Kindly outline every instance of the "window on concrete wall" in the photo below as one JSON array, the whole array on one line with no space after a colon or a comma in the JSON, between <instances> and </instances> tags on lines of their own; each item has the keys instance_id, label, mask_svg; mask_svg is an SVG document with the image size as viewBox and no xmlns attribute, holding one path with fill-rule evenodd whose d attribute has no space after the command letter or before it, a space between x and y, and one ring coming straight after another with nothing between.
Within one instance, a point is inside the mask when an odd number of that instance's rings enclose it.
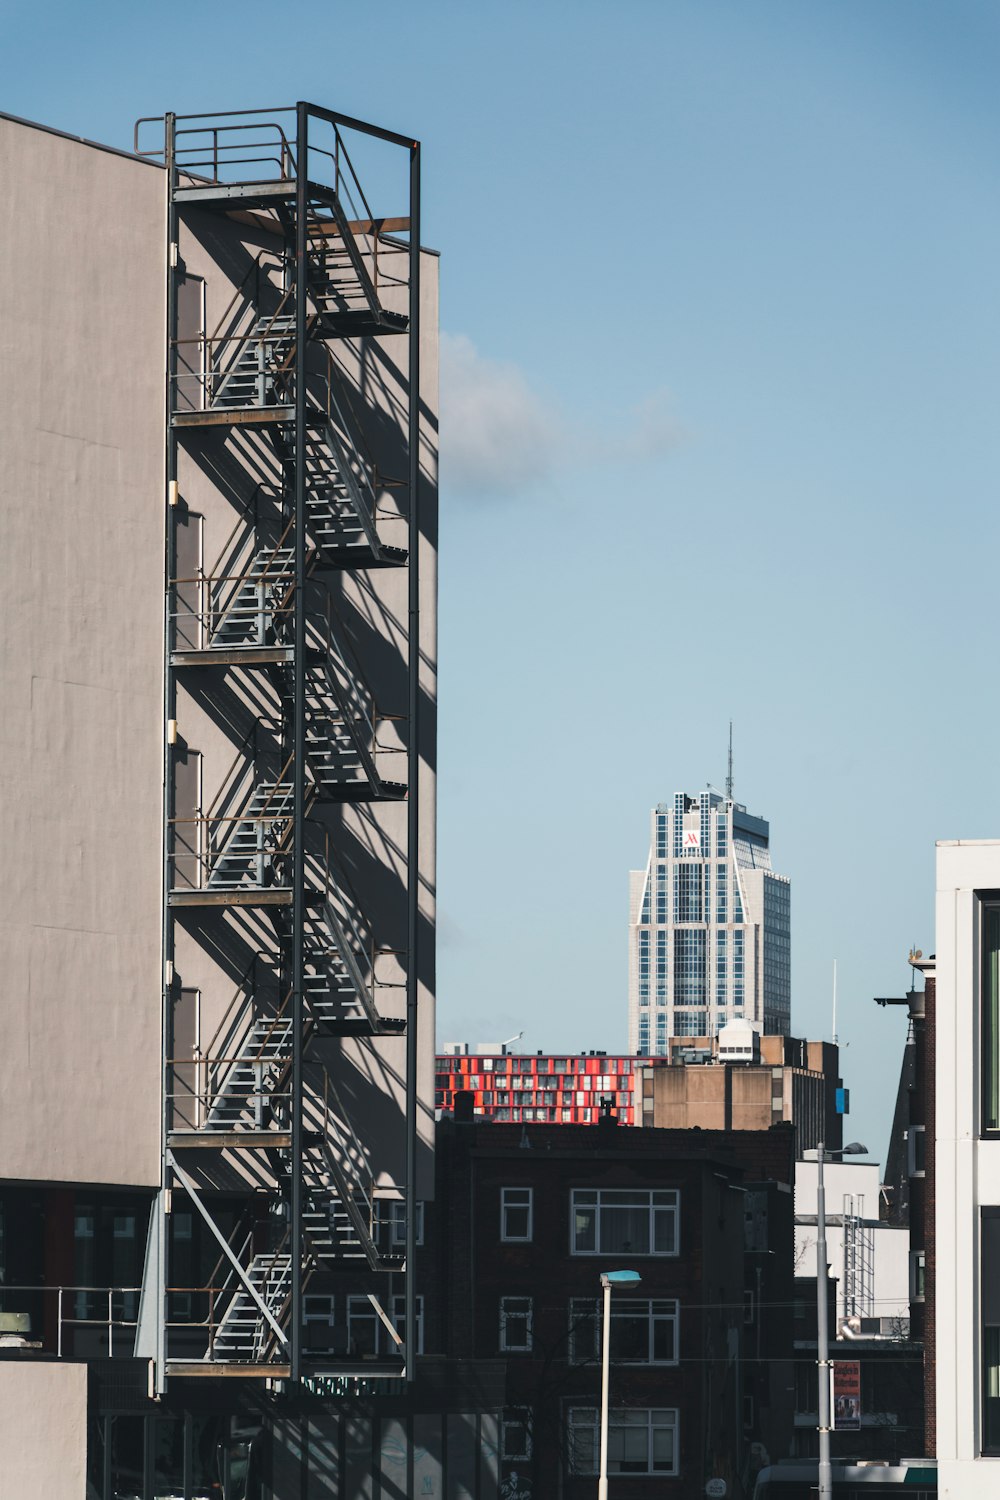
<instances>
[{"instance_id":1,"label":"window on concrete wall","mask_svg":"<svg viewBox=\"0 0 1000 1500\"><path fill-rule=\"evenodd\" d=\"M610 1411L608 1431L608 1475L676 1474L678 1470L677 1409L617 1408ZM570 1409L569 1415L570 1458L572 1473L596 1476L599 1469L600 1413L596 1407Z\"/></svg>"},{"instance_id":2,"label":"window on concrete wall","mask_svg":"<svg viewBox=\"0 0 1000 1500\"><path fill-rule=\"evenodd\" d=\"M509 1242L531 1242L533 1234L533 1189L506 1187L501 1189L501 1240Z\"/></svg>"},{"instance_id":3,"label":"window on concrete wall","mask_svg":"<svg viewBox=\"0 0 1000 1500\"><path fill-rule=\"evenodd\" d=\"M983 929L983 954L981 988L982 1044L983 1056L983 1100L982 1123L983 1129L990 1132L1000 1130L1000 901L984 901L982 905Z\"/></svg>"},{"instance_id":4,"label":"window on concrete wall","mask_svg":"<svg viewBox=\"0 0 1000 1500\"><path fill-rule=\"evenodd\" d=\"M985 1209L982 1215L981 1238L981 1273L980 1288L982 1363L982 1451L986 1454L1000 1455L1000 1209Z\"/></svg>"}]
</instances>

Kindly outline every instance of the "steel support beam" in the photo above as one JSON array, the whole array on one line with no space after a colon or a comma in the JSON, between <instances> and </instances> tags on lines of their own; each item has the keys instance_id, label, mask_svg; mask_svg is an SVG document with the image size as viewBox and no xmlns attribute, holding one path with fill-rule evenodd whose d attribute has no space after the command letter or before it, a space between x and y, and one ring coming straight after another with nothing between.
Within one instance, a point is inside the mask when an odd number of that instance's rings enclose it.
<instances>
[{"instance_id":1,"label":"steel support beam","mask_svg":"<svg viewBox=\"0 0 1000 1500\"><path fill-rule=\"evenodd\" d=\"M298 1381L301 1373L303 1209L302 1161L305 892L306 632L306 478L305 459L307 432L307 278L308 256L307 229L308 193L308 106L301 101L296 107L295 316L296 327L294 476L295 590L293 847L292 996L293 1044L291 1092L290 1235L291 1257L291 1306L290 1353L291 1379Z\"/></svg>"},{"instance_id":2,"label":"steel support beam","mask_svg":"<svg viewBox=\"0 0 1000 1500\"><path fill-rule=\"evenodd\" d=\"M417 1108L420 883L419 800L420 753L420 475L420 144L413 141L410 145L410 199L408 380L409 507L408 528L408 683L409 693L407 871L408 927L406 993L406 1228L405 1345L407 1350L406 1379L413 1381L416 1344L416 1214Z\"/></svg>"},{"instance_id":3,"label":"steel support beam","mask_svg":"<svg viewBox=\"0 0 1000 1500\"><path fill-rule=\"evenodd\" d=\"M165 452L164 481L164 620L162 845L161 990L161 1115L160 1122L161 1188L154 1206L158 1272L154 1369L156 1395L166 1392L166 1286L169 1282L166 1206L170 1172L167 1147L169 1099L172 1089L169 1059L172 1055L173 1014L174 922L169 900L171 877L171 830L175 809L173 747L167 742L166 725L176 717L176 681L170 659L173 604L173 579L176 575L176 504L177 442L172 429L176 369L178 216L174 197L177 178L175 154L176 116L171 112L164 116L166 219L165 387L164 394Z\"/></svg>"}]
</instances>

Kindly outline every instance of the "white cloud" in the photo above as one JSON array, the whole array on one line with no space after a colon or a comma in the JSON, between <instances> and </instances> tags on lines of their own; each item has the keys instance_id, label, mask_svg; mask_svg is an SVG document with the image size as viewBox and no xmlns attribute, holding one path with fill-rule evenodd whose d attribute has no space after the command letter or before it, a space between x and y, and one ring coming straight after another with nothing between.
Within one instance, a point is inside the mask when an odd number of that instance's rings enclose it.
<instances>
[{"instance_id":1,"label":"white cloud","mask_svg":"<svg viewBox=\"0 0 1000 1500\"><path fill-rule=\"evenodd\" d=\"M515 494L545 479L554 469L566 439L565 423L557 409L533 391L517 365L486 358L465 335L441 335L441 440L443 481L448 487L467 494L492 495Z\"/></svg>"},{"instance_id":2,"label":"white cloud","mask_svg":"<svg viewBox=\"0 0 1000 1500\"><path fill-rule=\"evenodd\" d=\"M574 426L557 405L536 393L516 364L488 359L465 335L441 334L441 443L443 484L465 495L513 496L547 479L559 466L567 471L582 464L601 465L657 459L677 445L685 435L676 417L672 395L665 387L652 391L619 422L594 429Z\"/></svg>"}]
</instances>

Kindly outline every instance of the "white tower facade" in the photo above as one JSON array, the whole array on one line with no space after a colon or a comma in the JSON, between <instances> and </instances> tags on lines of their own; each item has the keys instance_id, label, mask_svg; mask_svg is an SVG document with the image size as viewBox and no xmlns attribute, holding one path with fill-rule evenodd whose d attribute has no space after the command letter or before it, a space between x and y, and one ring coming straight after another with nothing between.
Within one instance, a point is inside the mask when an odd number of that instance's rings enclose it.
<instances>
[{"instance_id":1,"label":"white tower facade","mask_svg":"<svg viewBox=\"0 0 1000 1500\"><path fill-rule=\"evenodd\" d=\"M652 810L650 851L645 870L630 872L629 957L629 1048L635 1055L664 1055L670 1036L715 1036L722 1024L744 1018L769 1033L790 1034L790 881L771 869L768 822L749 814L744 806L710 789L695 795L680 793Z\"/></svg>"}]
</instances>

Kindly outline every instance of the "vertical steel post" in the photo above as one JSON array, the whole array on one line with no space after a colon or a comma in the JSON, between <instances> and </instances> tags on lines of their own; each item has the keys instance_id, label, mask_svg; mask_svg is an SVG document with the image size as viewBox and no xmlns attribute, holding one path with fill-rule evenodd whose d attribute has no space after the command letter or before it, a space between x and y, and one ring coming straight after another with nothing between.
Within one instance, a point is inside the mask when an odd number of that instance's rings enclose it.
<instances>
[{"instance_id":1,"label":"vertical steel post","mask_svg":"<svg viewBox=\"0 0 1000 1500\"><path fill-rule=\"evenodd\" d=\"M602 1275L603 1297L602 1365L601 1423L600 1440L600 1463L598 1493L598 1500L607 1500L608 1485L607 1466L609 1411L610 1322L611 1310L611 1282Z\"/></svg>"},{"instance_id":2,"label":"vertical steel post","mask_svg":"<svg viewBox=\"0 0 1000 1500\"><path fill-rule=\"evenodd\" d=\"M824 1169L824 1141L819 1141L817 1148L817 1304L818 1437L819 1441L818 1483L820 1500L829 1500L832 1494L830 1452L830 1374L827 1287L827 1258Z\"/></svg>"},{"instance_id":3,"label":"vertical steel post","mask_svg":"<svg viewBox=\"0 0 1000 1500\"><path fill-rule=\"evenodd\" d=\"M300 1379L302 1314L302 1184L303 1001L305 888L305 782L306 550L305 546L306 492L307 256L308 106L300 101L297 106L295 253L296 318L294 467L295 471L294 518L295 543L294 554L295 586L293 770L293 920L292 924L293 1040L291 1106L290 1220L291 1288L290 1313L290 1361L292 1381Z\"/></svg>"},{"instance_id":4,"label":"vertical steel post","mask_svg":"<svg viewBox=\"0 0 1000 1500\"><path fill-rule=\"evenodd\" d=\"M178 218L175 200L176 176L176 116L172 111L164 116L164 147L166 202L165 372L164 407L165 437L164 502L163 736L162 835L161 1011L160 1124L161 1184L153 1209L157 1247L153 1266L145 1265L143 1274L156 1276L155 1378L157 1395L166 1391L166 1287L168 1283L167 1252L166 1194L170 1181L167 1151L171 1082L173 969L175 952L173 921L169 900L171 873L171 827L175 810L174 753L166 734L167 723L176 717L176 681L171 661L171 641L173 602L173 580L176 575L176 506L171 504L173 486L177 478L177 441L172 425L177 365L177 296Z\"/></svg>"},{"instance_id":5,"label":"vertical steel post","mask_svg":"<svg viewBox=\"0 0 1000 1500\"><path fill-rule=\"evenodd\" d=\"M417 1159L418 1037L420 858L419 830L420 716L420 419L420 142L413 142L410 149L410 182L408 380L409 509L408 526L408 618L407 885L408 921L406 992L406 1243L405 1332L407 1381L413 1382L417 1339L416 1300L416 1163Z\"/></svg>"}]
</instances>

